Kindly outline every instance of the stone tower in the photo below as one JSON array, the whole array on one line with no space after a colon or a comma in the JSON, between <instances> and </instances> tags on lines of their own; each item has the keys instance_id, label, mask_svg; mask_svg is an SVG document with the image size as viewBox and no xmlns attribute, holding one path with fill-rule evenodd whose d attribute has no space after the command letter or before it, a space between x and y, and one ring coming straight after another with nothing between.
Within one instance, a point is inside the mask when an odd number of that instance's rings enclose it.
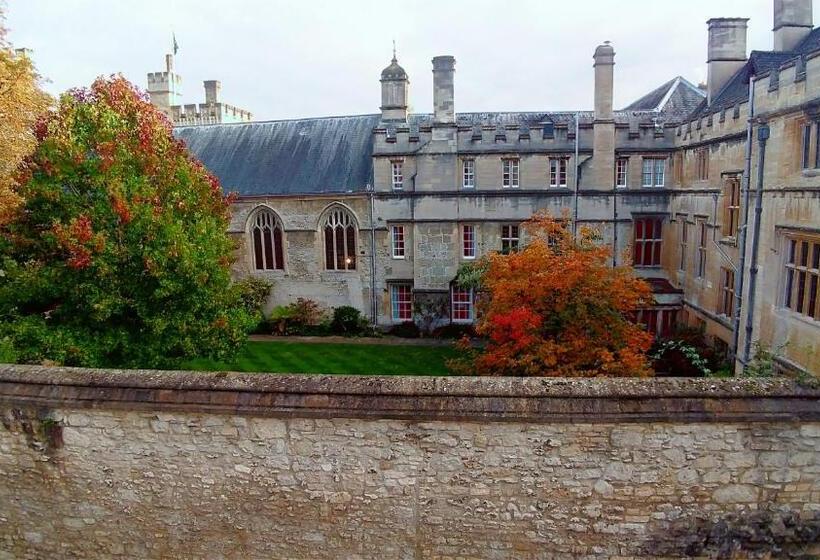
<instances>
[{"instance_id":1,"label":"stone tower","mask_svg":"<svg viewBox=\"0 0 820 560\"><path fill-rule=\"evenodd\" d=\"M162 72L152 72L147 75L148 87L148 91L151 103L165 113L170 116L172 107L180 105L181 99L181 87L182 77L174 72L174 55L166 54L166 71Z\"/></svg>"},{"instance_id":2,"label":"stone tower","mask_svg":"<svg viewBox=\"0 0 820 560\"><path fill-rule=\"evenodd\" d=\"M404 69L398 64L394 48L393 56L391 64L382 71L380 80L381 84L381 92L382 96L381 107L383 121L389 121L406 122L408 111L408 104L409 82L408 76Z\"/></svg>"}]
</instances>

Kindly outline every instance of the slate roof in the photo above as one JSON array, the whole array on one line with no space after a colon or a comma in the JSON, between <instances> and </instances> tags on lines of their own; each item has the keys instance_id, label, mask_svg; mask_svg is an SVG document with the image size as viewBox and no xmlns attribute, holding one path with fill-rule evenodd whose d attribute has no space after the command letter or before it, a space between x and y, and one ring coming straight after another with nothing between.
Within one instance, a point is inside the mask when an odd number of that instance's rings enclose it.
<instances>
[{"instance_id":1,"label":"slate roof","mask_svg":"<svg viewBox=\"0 0 820 560\"><path fill-rule=\"evenodd\" d=\"M736 104L748 100L750 78L755 75L761 75L778 68L788 61L820 49L820 27L814 29L791 51L752 51L746 64L738 70L721 90L717 94L711 104L707 105L705 98L689 118L695 118L703 114L715 112L732 107Z\"/></svg>"},{"instance_id":2,"label":"slate roof","mask_svg":"<svg viewBox=\"0 0 820 560\"><path fill-rule=\"evenodd\" d=\"M627 111L652 111L658 113L663 120L672 121L679 121L684 119L694 111L705 99L706 93L681 76L677 76L632 103L622 110Z\"/></svg>"},{"instance_id":3,"label":"slate roof","mask_svg":"<svg viewBox=\"0 0 820 560\"><path fill-rule=\"evenodd\" d=\"M380 115L363 115L292 120L176 127L173 134L185 142L192 154L202 162L208 170L218 177L226 192L235 191L242 195L331 193L364 191L371 178L371 156L373 149L373 128L380 122Z\"/></svg>"}]
</instances>

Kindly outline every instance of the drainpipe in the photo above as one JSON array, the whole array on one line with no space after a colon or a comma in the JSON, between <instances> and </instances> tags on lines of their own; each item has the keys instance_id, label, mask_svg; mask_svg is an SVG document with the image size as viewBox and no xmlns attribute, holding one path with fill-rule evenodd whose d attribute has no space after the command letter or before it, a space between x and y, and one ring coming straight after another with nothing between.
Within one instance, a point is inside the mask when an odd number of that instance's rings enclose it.
<instances>
[{"instance_id":1,"label":"drainpipe","mask_svg":"<svg viewBox=\"0 0 820 560\"><path fill-rule=\"evenodd\" d=\"M372 323L375 327L377 324L377 314L378 310L377 306L376 285L376 240L374 218L374 189L369 182L366 187L369 198L369 214L371 241L371 303Z\"/></svg>"},{"instance_id":2,"label":"drainpipe","mask_svg":"<svg viewBox=\"0 0 820 560\"><path fill-rule=\"evenodd\" d=\"M739 263L736 270L735 283L735 302L734 317L732 323L732 341L730 351L734 364L738 359L738 350L740 331L740 319L742 311L742 300L744 285L747 234L748 228L748 213L750 201L750 177L752 157L752 150L754 119L754 89L756 77L752 76L749 86L748 106L749 110L746 141L745 164L741 188L743 195L742 203L743 211L743 221L738 232L738 239Z\"/></svg>"},{"instance_id":3,"label":"drainpipe","mask_svg":"<svg viewBox=\"0 0 820 560\"><path fill-rule=\"evenodd\" d=\"M579 122L580 118L578 112L575 115L575 162L574 195L573 228L573 236L575 237L577 233L578 205L579 175L580 170L579 153Z\"/></svg>"},{"instance_id":4,"label":"drainpipe","mask_svg":"<svg viewBox=\"0 0 820 560\"><path fill-rule=\"evenodd\" d=\"M769 137L770 130L768 125L760 124L757 136L759 143L758 173L754 214L754 227L752 240L747 314L745 331L746 331L743 362L744 366L749 362L753 330L753 320L756 285L758 270L758 255L763 199L763 178L766 142Z\"/></svg>"}]
</instances>

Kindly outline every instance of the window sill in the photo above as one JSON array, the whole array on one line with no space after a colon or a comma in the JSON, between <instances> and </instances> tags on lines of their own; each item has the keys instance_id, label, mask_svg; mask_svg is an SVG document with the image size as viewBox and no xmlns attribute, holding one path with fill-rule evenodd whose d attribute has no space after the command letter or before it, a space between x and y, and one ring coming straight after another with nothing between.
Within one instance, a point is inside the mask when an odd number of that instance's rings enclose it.
<instances>
[{"instance_id":1,"label":"window sill","mask_svg":"<svg viewBox=\"0 0 820 560\"><path fill-rule=\"evenodd\" d=\"M787 307L777 306L777 311L785 318L797 321L811 327L820 328L820 320L814 319L806 315L797 312Z\"/></svg>"},{"instance_id":2,"label":"window sill","mask_svg":"<svg viewBox=\"0 0 820 560\"><path fill-rule=\"evenodd\" d=\"M820 176L820 168L809 168L807 169L802 169L801 174L804 177L816 177Z\"/></svg>"},{"instance_id":3,"label":"window sill","mask_svg":"<svg viewBox=\"0 0 820 560\"><path fill-rule=\"evenodd\" d=\"M402 261L407 259L406 258L405 256L404 256L392 256L392 260Z\"/></svg>"},{"instance_id":4,"label":"window sill","mask_svg":"<svg viewBox=\"0 0 820 560\"><path fill-rule=\"evenodd\" d=\"M733 236L727 236L719 240L719 243L726 245L733 246L737 246L737 238Z\"/></svg>"}]
</instances>

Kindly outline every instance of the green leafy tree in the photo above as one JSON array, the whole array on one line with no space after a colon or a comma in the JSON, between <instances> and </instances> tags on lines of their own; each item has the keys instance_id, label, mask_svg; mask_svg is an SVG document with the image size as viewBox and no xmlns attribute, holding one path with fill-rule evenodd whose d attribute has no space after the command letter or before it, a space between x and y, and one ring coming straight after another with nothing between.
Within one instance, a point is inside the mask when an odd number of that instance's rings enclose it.
<instances>
[{"instance_id":1,"label":"green leafy tree","mask_svg":"<svg viewBox=\"0 0 820 560\"><path fill-rule=\"evenodd\" d=\"M27 159L19 190L24 204L13 220L3 227L0 258L0 338L10 341L20 362L52 361L69 365L144 367L168 367L198 355L224 359L242 343L255 318L243 301L240 287L231 283L229 268L234 245L226 233L230 205L217 180L190 156L183 144L172 136L170 123L122 76L96 80L90 89L73 90L61 97L57 108L35 126L37 144L33 155Z\"/></svg>"}]
</instances>

